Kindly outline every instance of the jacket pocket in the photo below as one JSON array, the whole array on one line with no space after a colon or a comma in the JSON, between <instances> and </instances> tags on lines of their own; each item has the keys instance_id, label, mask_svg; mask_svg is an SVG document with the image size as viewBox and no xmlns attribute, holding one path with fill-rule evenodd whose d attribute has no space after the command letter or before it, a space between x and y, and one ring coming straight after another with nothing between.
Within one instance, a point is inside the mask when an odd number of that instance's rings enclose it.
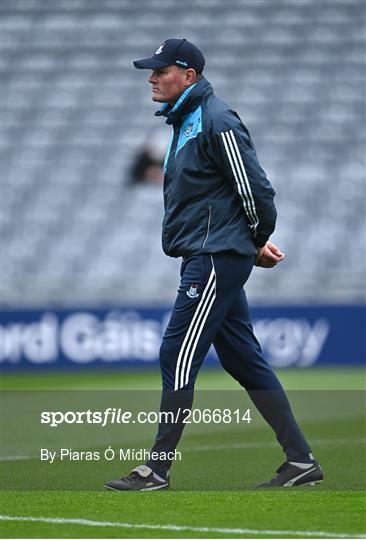
<instances>
[{"instance_id":1,"label":"jacket pocket","mask_svg":"<svg viewBox=\"0 0 366 540\"><path fill-rule=\"evenodd\" d=\"M207 224L206 229L206 233L202 246L202 248L204 248L210 233L212 214L212 207L210 204L208 207Z\"/></svg>"},{"instance_id":2,"label":"jacket pocket","mask_svg":"<svg viewBox=\"0 0 366 540\"><path fill-rule=\"evenodd\" d=\"M194 295L197 293L197 298L202 291L204 286L208 279L207 274L208 274L206 258L210 259L209 254L204 254L200 255L194 255L184 259L181 268L181 278L178 290L179 293L184 293L189 292L192 288L191 294ZM192 298L196 296L187 295ZM195 292L192 290L195 289Z\"/></svg>"}]
</instances>

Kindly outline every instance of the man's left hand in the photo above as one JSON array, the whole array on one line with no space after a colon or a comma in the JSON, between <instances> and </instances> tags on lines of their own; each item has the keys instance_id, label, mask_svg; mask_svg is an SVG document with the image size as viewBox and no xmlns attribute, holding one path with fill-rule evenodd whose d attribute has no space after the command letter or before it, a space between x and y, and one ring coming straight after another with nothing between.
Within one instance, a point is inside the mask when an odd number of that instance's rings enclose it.
<instances>
[{"instance_id":1,"label":"man's left hand","mask_svg":"<svg viewBox=\"0 0 366 540\"><path fill-rule=\"evenodd\" d=\"M257 257L256 262L256 266L267 268L271 268L275 266L284 259L285 255L278 247L270 242L267 242L263 248L259 248Z\"/></svg>"}]
</instances>

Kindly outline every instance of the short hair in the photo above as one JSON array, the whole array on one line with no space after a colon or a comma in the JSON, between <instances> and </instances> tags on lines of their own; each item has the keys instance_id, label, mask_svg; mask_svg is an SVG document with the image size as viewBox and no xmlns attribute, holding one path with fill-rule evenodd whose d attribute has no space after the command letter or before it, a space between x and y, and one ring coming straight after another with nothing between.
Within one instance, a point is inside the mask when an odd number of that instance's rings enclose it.
<instances>
[{"instance_id":1,"label":"short hair","mask_svg":"<svg viewBox=\"0 0 366 540\"><path fill-rule=\"evenodd\" d=\"M196 71L196 79L197 81L201 79L204 76L200 73L197 73ZM184 71L186 71L188 69L195 69L193 68L186 68L178 66L177 66L179 70Z\"/></svg>"}]
</instances>

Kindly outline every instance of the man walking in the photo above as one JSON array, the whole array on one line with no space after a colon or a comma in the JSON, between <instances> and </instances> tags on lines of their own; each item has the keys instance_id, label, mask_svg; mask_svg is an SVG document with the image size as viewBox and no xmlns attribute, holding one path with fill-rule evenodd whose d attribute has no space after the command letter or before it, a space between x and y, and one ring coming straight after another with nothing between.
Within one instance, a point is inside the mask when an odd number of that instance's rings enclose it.
<instances>
[{"instance_id":1,"label":"man walking","mask_svg":"<svg viewBox=\"0 0 366 540\"><path fill-rule=\"evenodd\" d=\"M164 252L169 256L182 257L181 281L172 315L164 336L160 351L160 360L163 382L161 410L175 412L192 406L195 379L212 342L224 368L246 389L255 405L273 430L286 456L286 461L277 471L277 476L257 487L294 486L319 483L323 478L322 470L311 454L311 450L294 418L287 398L278 379L263 357L252 328L244 287L254 265L271 268L283 260L284 254L268 240L275 228L276 212L273 201L274 191L259 163L249 132L236 113L214 94L212 86L202 75L205 60L200 50L186 39L168 39L160 46L152 57L134 62L136 68L153 70L148 82L152 85L153 101L163 103L156 115L166 117L166 123L173 127L173 134L164 165L164 197L165 213L162 238ZM106 483L106 488L118 490L155 490L169 487L170 459L159 458L137 467L127 477ZM158 455L173 453L180 439L184 424L178 414L178 422L160 422L153 450Z\"/></svg>"}]
</instances>

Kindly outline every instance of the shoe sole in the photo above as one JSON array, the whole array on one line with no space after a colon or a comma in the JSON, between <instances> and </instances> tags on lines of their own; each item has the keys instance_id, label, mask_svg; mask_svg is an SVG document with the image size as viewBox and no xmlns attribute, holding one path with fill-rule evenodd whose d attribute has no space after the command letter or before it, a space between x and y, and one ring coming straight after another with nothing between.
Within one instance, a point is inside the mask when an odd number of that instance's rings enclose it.
<instances>
[{"instance_id":1,"label":"shoe sole","mask_svg":"<svg viewBox=\"0 0 366 540\"><path fill-rule=\"evenodd\" d=\"M119 492L128 491L141 491L141 492L158 490L161 489L167 489L169 488L169 484L165 484L161 486L156 486L149 488L144 488L137 490L121 490L117 488L114 488L106 484L103 486L107 489L114 491L121 491Z\"/></svg>"},{"instance_id":2,"label":"shoe sole","mask_svg":"<svg viewBox=\"0 0 366 540\"><path fill-rule=\"evenodd\" d=\"M162 486L157 486L150 488L144 488L138 491L152 491L162 489L169 489L169 484L166 484Z\"/></svg>"},{"instance_id":3,"label":"shoe sole","mask_svg":"<svg viewBox=\"0 0 366 540\"><path fill-rule=\"evenodd\" d=\"M323 478L318 480L313 480L299 484L291 485L292 486L285 485L259 486L255 486L255 489L273 489L292 488L299 488L303 486L309 485L310 486L315 486L315 485L323 482Z\"/></svg>"},{"instance_id":4,"label":"shoe sole","mask_svg":"<svg viewBox=\"0 0 366 540\"><path fill-rule=\"evenodd\" d=\"M317 484L322 483L323 481L323 479L318 479L320 480L311 481L297 485L291 486L294 487L299 487L307 485L314 486Z\"/></svg>"}]
</instances>

